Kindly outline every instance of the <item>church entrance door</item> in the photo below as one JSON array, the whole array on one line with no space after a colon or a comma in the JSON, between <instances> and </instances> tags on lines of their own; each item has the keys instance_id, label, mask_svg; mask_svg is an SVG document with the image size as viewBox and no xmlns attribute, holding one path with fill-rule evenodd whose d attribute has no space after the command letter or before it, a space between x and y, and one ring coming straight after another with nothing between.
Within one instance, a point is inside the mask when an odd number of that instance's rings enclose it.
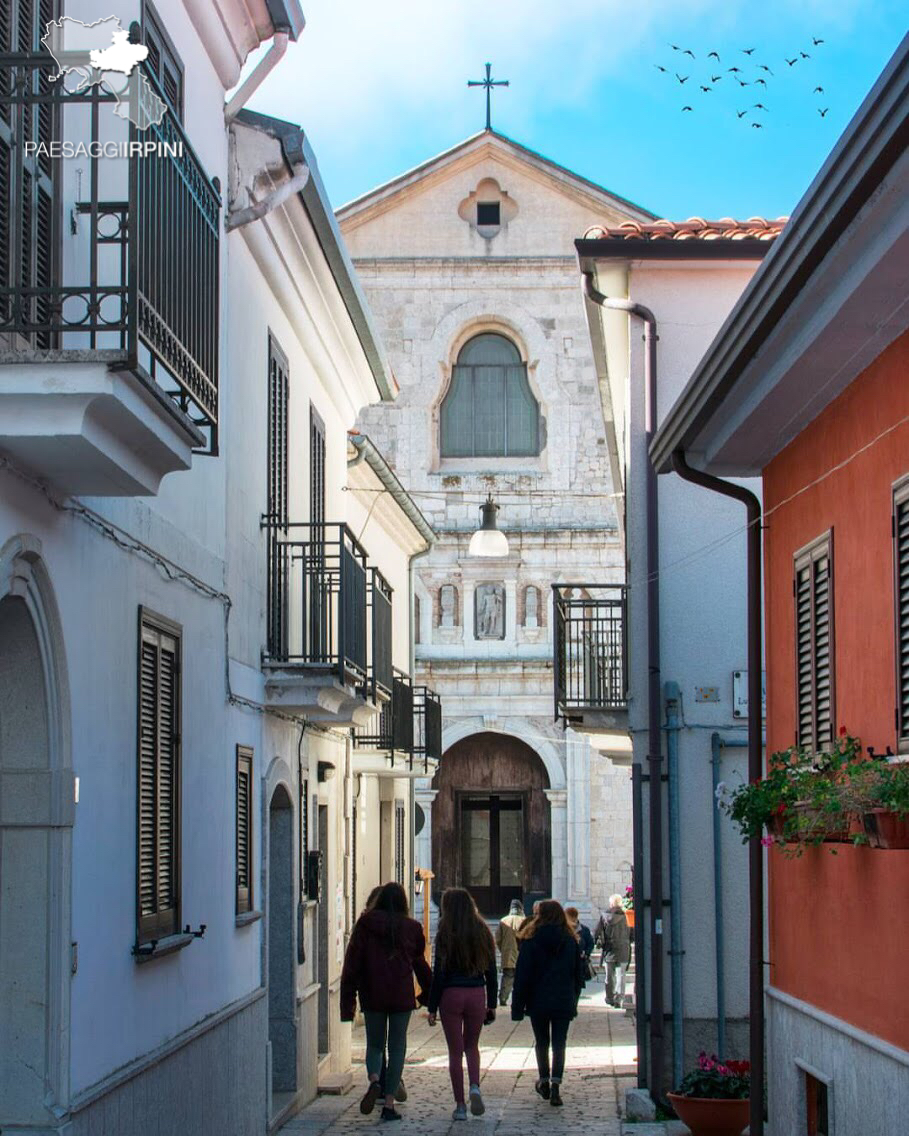
<instances>
[{"instance_id":1,"label":"church entrance door","mask_svg":"<svg viewBox=\"0 0 909 1136\"><path fill-rule=\"evenodd\" d=\"M511 899L522 899L524 871L524 804L522 795L481 795L460 793L459 797L460 865L460 883L471 892L481 912L486 915L497 916L508 909Z\"/></svg>"}]
</instances>

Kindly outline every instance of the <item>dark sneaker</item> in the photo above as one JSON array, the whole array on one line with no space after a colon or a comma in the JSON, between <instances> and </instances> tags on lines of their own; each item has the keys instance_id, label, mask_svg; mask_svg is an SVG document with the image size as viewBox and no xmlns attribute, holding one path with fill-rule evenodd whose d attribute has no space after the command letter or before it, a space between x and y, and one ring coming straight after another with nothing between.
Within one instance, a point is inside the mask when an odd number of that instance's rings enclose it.
<instances>
[{"instance_id":1,"label":"dark sneaker","mask_svg":"<svg viewBox=\"0 0 909 1136\"><path fill-rule=\"evenodd\" d=\"M483 1101L479 1085L471 1084L469 1091L470 1110L472 1115L477 1116L483 1115L485 1111L485 1105Z\"/></svg>"},{"instance_id":2,"label":"dark sneaker","mask_svg":"<svg viewBox=\"0 0 909 1136\"><path fill-rule=\"evenodd\" d=\"M405 1102L408 1098L407 1090L402 1078L399 1082L399 1084L394 1094L394 1098L396 1102L401 1103Z\"/></svg>"},{"instance_id":3,"label":"dark sneaker","mask_svg":"<svg viewBox=\"0 0 909 1136\"><path fill-rule=\"evenodd\" d=\"M548 1080L537 1080L535 1086L535 1091L545 1100L550 1100L550 1085Z\"/></svg>"},{"instance_id":4,"label":"dark sneaker","mask_svg":"<svg viewBox=\"0 0 909 1136\"><path fill-rule=\"evenodd\" d=\"M550 1098L550 1105L558 1107L564 1105L560 1094L560 1086L556 1084L551 1085Z\"/></svg>"},{"instance_id":5,"label":"dark sneaker","mask_svg":"<svg viewBox=\"0 0 909 1136\"><path fill-rule=\"evenodd\" d=\"M360 1110L362 1114L367 1115L373 1112L376 1103L380 1096L381 1090L377 1081L372 1081L360 1102Z\"/></svg>"},{"instance_id":6,"label":"dark sneaker","mask_svg":"<svg viewBox=\"0 0 909 1136\"><path fill-rule=\"evenodd\" d=\"M382 1122L391 1121L398 1121L402 1119L402 1115L393 1108L383 1106L380 1118Z\"/></svg>"}]
</instances>

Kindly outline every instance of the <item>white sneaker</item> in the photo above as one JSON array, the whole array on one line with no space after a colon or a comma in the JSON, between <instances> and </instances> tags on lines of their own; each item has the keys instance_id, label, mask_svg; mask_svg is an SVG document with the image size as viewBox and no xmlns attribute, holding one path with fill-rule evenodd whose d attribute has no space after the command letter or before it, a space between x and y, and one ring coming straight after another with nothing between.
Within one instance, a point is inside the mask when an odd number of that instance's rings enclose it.
<instances>
[{"instance_id":1,"label":"white sneaker","mask_svg":"<svg viewBox=\"0 0 909 1136\"><path fill-rule=\"evenodd\" d=\"M472 1115L477 1116L483 1115L485 1111L485 1106L481 1094L479 1085L471 1085L469 1090L470 1104L470 1108Z\"/></svg>"},{"instance_id":2,"label":"white sneaker","mask_svg":"<svg viewBox=\"0 0 909 1136\"><path fill-rule=\"evenodd\" d=\"M458 1104L452 1114L453 1121L467 1121L467 1110L465 1104Z\"/></svg>"}]
</instances>

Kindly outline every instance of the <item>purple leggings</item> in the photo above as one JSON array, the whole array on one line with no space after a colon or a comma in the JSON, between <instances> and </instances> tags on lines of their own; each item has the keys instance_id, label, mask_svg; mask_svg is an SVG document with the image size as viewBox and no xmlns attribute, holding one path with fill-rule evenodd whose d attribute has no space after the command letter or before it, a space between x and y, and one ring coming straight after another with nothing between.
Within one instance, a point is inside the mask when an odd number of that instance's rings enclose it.
<instances>
[{"instance_id":1,"label":"purple leggings","mask_svg":"<svg viewBox=\"0 0 909 1136\"><path fill-rule=\"evenodd\" d=\"M466 1056L470 1084L479 1084L480 1068L479 1039L486 1013L486 985L474 987L449 987L445 989L440 1000L439 1013L449 1052L449 1069L454 1097L457 1104L465 1104L462 1057Z\"/></svg>"}]
</instances>

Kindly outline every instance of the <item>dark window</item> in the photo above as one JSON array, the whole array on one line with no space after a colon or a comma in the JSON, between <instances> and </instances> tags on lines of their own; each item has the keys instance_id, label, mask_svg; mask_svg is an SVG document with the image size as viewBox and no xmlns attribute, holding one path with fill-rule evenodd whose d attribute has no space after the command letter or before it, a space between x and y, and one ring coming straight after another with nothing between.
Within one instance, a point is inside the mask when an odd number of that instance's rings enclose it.
<instances>
[{"instance_id":1,"label":"dark window","mask_svg":"<svg viewBox=\"0 0 909 1136\"><path fill-rule=\"evenodd\" d=\"M477 226L500 226L500 202L477 202Z\"/></svg>"},{"instance_id":2,"label":"dark window","mask_svg":"<svg viewBox=\"0 0 909 1136\"><path fill-rule=\"evenodd\" d=\"M236 914L251 912L253 904L252 869L253 849L253 827L252 780L253 749L237 745L236 757Z\"/></svg>"},{"instance_id":3,"label":"dark window","mask_svg":"<svg viewBox=\"0 0 909 1136\"><path fill-rule=\"evenodd\" d=\"M325 431L324 423L314 408L310 406L310 519L312 524L321 525L325 523L326 500L325 478L326 454Z\"/></svg>"},{"instance_id":4,"label":"dark window","mask_svg":"<svg viewBox=\"0 0 909 1136\"><path fill-rule=\"evenodd\" d=\"M834 730L834 644L831 534L829 533L795 556L794 585L796 636L797 724L797 742L810 750L818 750L832 743Z\"/></svg>"},{"instance_id":5,"label":"dark window","mask_svg":"<svg viewBox=\"0 0 909 1136\"><path fill-rule=\"evenodd\" d=\"M829 1094L828 1085L823 1081L806 1072L805 1076L806 1092L806 1106L807 1110L806 1121L807 1136L830 1136L829 1117Z\"/></svg>"},{"instance_id":6,"label":"dark window","mask_svg":"<svg viewBox=\"0 0 909 1136\"><path fill-rule=\"evenodd\" d=\"M142 14L143 40L149 51L145 66L154 75L163 96L176 117L182 120L183 108L183 64L170 38L165 31L161 20L151 3L145 0Z\"/></svg>"},{"instance_id":7,"label":"dark window","mask_svg":"<svg viewBox=\"0 0 909 1136\"><path fill-rule=\"evenodd\" d=\"M140 610L138 745L138 842L137 871L138 909L138 942L143 943L175 933L179 928L180 856L180 634L178 626Z\"/></svg>"},{"instance_id":8,"label":"dark window","mask_svg":"<svg viewBox=\"0 0 909 1136\"><path fill-rule=\"evenodd\" d=\"M893 520L895 592L896 655L897 673L897 715L899 750L905 753L909 748L909 479L900 485L894 493Z\"/></svg>"},{"instance_id":9,"label":"dark window","mask_svg":"<svg viewBox=\"0 0 909 1136\"><path fill-rule=\"evenodd\" d=\"M451 383L441 406L440 425L440 451L442 457L529 456L539 454L539 407L528 382L526 368L515 345L505 337L494 333L484 333L473 338L463 347L453 368Z\"/></svg>"},{"instance_id":10,"label":"dark window","mask_svg":"<svg viewBox=\"0 0 909 1136\"><path fill-rule=\"evenodd\" d=\"M395 822L394 877L399 884L404 885L405 879L405 806L403 800L395 800Z\"/></svg>"}]
</instances>

